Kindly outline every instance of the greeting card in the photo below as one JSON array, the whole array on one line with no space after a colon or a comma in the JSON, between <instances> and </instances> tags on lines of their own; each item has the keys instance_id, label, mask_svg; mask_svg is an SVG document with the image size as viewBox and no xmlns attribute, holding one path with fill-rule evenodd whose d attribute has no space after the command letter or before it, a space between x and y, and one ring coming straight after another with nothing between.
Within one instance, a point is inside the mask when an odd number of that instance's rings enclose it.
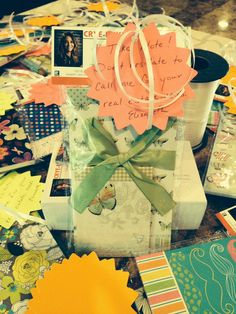
<instances>
[{"instance_id":1,"label":"greeting card","mask_svg":"<svg viewBox=\"0 0 236 314\"><path fill-rule=\"evenodd\" d=\"M235 291L236 270L235 266L236 238L232 237L207 243L195 245L184 248L143 256L136 258L138 266L151 309L152 313L225 313L234 313L235 305L236 304Z\"/></svg>"},{"instance_id":2,"label":"greeting card","mask_svg":"<svg viewBox=\"0 0 236 314\"><path fill-rule=\"evenodd\" d=\"M14 214L20 213L27 214L33 211L40 210L41 206L40 202L44 186L44 184L40 182L41 176L31 176L30 171L19 174L16 172L12 172L6 175L0 179L0 209L1 207L0 216L0 226L8 228L15 222L16 218Z\"/></svg>"}]
</instances>

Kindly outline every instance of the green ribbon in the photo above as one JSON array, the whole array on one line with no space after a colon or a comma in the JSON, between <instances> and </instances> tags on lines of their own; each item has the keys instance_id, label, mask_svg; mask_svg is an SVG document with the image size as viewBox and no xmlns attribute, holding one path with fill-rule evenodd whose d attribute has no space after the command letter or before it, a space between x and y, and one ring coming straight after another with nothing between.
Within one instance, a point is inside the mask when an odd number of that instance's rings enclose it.
<instances>
[{"instance_id":1,"label":"green ribbon","mask_svg":"<svg viewBox=\"0 0 236 314\"><path fill-rule=\"evenodd\" d=\"M175 151L153 150L146 150L157 138L161 136L164 132L159 129L154 127L146 132L135 141L131 149L126 153L119 153L119 152L110 133L106 131L98 120L92 118L85 121L85 132L89 146L97 153L89 165L94 166L82 181L72 194L71 200L73 208L80 213L82 213L110 179L118 167L124 167L128 174L150 202L154 208L156 208L161 215L164 215L176 205L171 196L163 187L149 178L136 167L143 167L148 166L171 170L174 170L175 162ZM173 125L174 121L170 119L165 132Z\"/></svg>"}]
</instances>

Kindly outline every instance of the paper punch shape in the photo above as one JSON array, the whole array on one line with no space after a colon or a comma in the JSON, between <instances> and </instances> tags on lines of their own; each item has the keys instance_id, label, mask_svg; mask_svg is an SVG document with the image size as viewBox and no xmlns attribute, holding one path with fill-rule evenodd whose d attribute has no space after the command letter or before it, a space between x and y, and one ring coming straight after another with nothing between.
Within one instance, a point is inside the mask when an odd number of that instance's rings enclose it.
<instances>
[{"instance_id":1,"label":"paper punch shape","mask_svg":"<svg viewBox=\"0 0 236 314\"><path fill-rule=\"evenodd\" d=\"M116 271L115 268L114 259L100 261L94 252L89 255L79 257L73 253L67 261L66 259L60 264L54 264L50 271L45 272L44 279L37 281L36 288L32 289L32 293L33 299L29 301L28 309L25 314L42 313L59 313L82 314L86 313L93 314L119 314L117 313L135 314L135 311L130 306L135 300L137 293L131 289L127 288L128 272Z\"/></svg>"}]
</instances>

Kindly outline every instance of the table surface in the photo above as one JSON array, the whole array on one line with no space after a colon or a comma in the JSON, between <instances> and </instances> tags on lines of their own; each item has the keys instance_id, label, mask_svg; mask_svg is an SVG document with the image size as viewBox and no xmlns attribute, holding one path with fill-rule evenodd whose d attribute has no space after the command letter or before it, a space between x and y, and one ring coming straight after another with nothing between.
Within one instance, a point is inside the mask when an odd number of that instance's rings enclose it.
<instances>
[{"instance_id":1,"label":"table surface","mask_svg":"<svg viewBox=\"0 0 236 314\"><path fill-rule=\"evenodd\" d=\"M235 199L207 195L207 208L201 225L198 230L190 230L172 231L172 247L183 246L204 241L208 241L215 238L224 236L223 228L219 221L216 219L215 214L220 211L228 207L235 205ZM230 39L209 34L204 32L192 30L192 35L194 47L211 50L222 55L222 47L233 41ZM214 135L211 131L206 130L204 145L198 151L194 153L195 158L200 175L203 182L205 174L214 139ZM132 288L136 289L142 286L142 285L134 258L116 258L116 264L117 268L129 271L130 275L129 284ZM31 170L33 175L38 174L42 175L42 181L45 182L50 161L50 157L46 157L44 161L37 165L22 169L21 171ZM71 252L71 248L68 248L65 240L67 236L64 232L57 231L53 231L53 234L66 255L67 257ZM53 13L55 14L61 7L56 2L28 12L33 13L39 13L43 14L46 9L47 14Z\"/></svg>"}]
</instances>

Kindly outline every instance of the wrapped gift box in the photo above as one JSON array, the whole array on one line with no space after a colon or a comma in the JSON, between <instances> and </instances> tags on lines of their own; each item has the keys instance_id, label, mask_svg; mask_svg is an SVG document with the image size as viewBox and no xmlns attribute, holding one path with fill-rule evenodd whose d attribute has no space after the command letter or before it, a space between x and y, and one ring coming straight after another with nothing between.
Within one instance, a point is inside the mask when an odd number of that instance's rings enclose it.
<instances>
[{"instance_id":1,"label":"wrapped gift box","mask_svg":"<svg viewBox=\"0 0 236 314\"><path fill-rule=\"evenodd\" d=\"M95 250L99 256L124 256L137 255L141 252L148 252L152 250L166 249L170 246L171 224L172 216L171 211L162 216L156 209L152 208L150 203L145 196L126 172L123 167L119 167L110 179L95 197L82 214L74 211L75 232L74 233L76 251L80 254L89 252ZM96 154L86 142L88 136L83 128L89 119L97 116L98 106L96 102L86 96L88 88L74 88L68 89L67 123L69 127L69 150L68 148L70 162L72 191L75 191L84 179L83 174ZM104 130L109 132L113 142L119 152L124 155L132 149L133 142L138 138L133 129L129 128L121 130L117 130L112 119L108 118L98 120ZM149 146L148 150L155 153L155 159L158 151L168 152L174 157L176 146L176 129L175 126L167 131ZM173 191L173 170L168 170L169 166L167 161L166 166L158 168L154 167L140 167L140 171L145 174L148 168L149 168L149 178L161 185L164 177L170 182L169 187L169 192ZM115 186L115 192L111 192L109 201L104 194L104 189L108 189ZM95 206L102 209L99 214L92 212L91 207ZM87 189L94 190L93 182ZM116 206L111 208L115 198ZM161 178L163 171L165 172L165 176ZM174 162L171 167L174 168Z\"/></svg>"}]
</instances>

